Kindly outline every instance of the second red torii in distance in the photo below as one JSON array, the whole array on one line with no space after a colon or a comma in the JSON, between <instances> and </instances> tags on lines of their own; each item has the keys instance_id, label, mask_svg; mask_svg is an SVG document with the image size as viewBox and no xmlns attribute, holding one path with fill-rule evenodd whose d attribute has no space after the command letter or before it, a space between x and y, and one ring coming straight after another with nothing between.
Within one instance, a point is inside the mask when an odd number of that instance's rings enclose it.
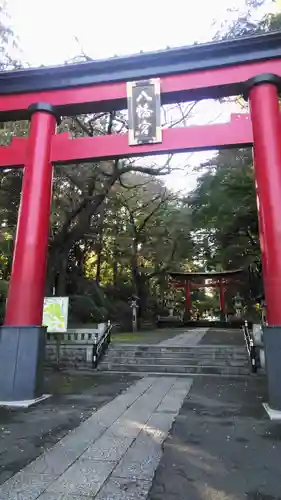
<instances>
[{"instance_id":1,"label":"second red torii in distance","mask_svg":"<svg viewBox=\"0 0 281 500\"><path fill-rule=\"evenodd\" d=\"M187 316L190 316L190 312L192 308L191 292L192 288L194 289L210 287L215 287L219 288L219 300L221 319L225 319L226 314L225 293L226 286L227 286L232 282L237 282L238 277L241 275L242 271L240 268L239 270L235 270L216 272L189 272L185 273L177 272L168 273L172 280L172 283L175 288L180 288L185 290L185 312Z\"/></svg>"}]
</instances>

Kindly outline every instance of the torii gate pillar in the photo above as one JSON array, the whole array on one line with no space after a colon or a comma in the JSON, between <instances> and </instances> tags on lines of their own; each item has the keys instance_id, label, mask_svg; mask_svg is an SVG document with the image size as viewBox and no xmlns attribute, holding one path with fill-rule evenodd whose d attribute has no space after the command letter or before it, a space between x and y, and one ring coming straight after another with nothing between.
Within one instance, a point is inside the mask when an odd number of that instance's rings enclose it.
<instances>
[{"instance_id":1,"label":"torii gate pillar","mask_svg":"<svg viewBox=\"0 0 281 500\"><path fill-rule=\"evenodd\" d=\"M270 407L281 411L281 391L280 387L281 373L281 308L280 304L281 290L281 219L280 214L281 192L281 127L278 91L281 87L281 77L271 74L265 74L250 79L247 83L247 91L249 100L252 122L254 145L254 164L259 203L259 216L260 232L262 236L263 254L263 277L267 309L267 317L268 325L264 329L264 338L266 358L269 399Z\"/></svg>"},{"instance_id":2,"label":"torii gate pillar","mask_svg":"<svg viewBox=\"0 0 281 500\"><path fill-rule=\"evenodd\" d=\"M185 283L185 319L188 320L190 319L191 315L192 302L191 301L191 284L189 280L188 279Z\"/></svg>"},{"instance_id":3,"label":"torii gate pillar","mask_svg":"<svg viewBox=\"0 0 281 500\"><path fill-rule=\"evenodd\" d=\"M226 317L225 312L225 288L224 284L221 279L219 282L219 294L220 312L220 319L221 321L225 321Z\"/></svg>"},{"instance_id":4,"label":"torii gate pillar","mask_svg":"<svg viewBox=\"0 0 281 500\"><path fill-rule=\"evenodd\" d=\"M42 395L45 342L45 329L42 325L42 321L48 242L52 184L52 167L50 163L50 155L51 141L56 125L56 120L52 106L45 104L35 104L30 107L31 120L26 161L24 170L22 191L10 284L4 325L1 330L0 371L0 401L12 401L34 400Z\"/></svg>"}]
</instances>

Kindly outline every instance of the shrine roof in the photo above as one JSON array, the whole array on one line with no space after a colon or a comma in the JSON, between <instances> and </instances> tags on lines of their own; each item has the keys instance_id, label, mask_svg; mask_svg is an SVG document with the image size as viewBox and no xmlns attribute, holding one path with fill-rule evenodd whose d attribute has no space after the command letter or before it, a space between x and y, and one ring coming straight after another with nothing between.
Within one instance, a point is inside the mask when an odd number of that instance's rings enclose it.
<instances>
[{"instance_id":1,"label":"shrine roof","mask_svg":"<svg viewBox=\"0 0 281 500\"><path fill-rule=\"evenodd\" d=\"M217 278L229 278L238 277L243 271L243 269L239 269L235 270L229 270L217 272L213 271L207 272L188 272L184 273L180 272L171 272L167 274L173 279L183 279L202 278L206 279Z\"/></svg>"},{"instance_id":2,"label":"shrine roof","mask_svg":"<svg viewBox=\"0 0 281 500\"><path fill-rule=\"evenodd\" d=\"M269 60L281 58L281 32L277 31L272 33L224 41L200 44L151 52L137 54L129 56L115 57L79 63L74 63L50 67L32 68L0 72L0 95L7 95L86 86L97 84L135 80L192 72ZM227 95L235 95L241 92L238 83L231 86L231 82L227 87Z\"/></svg>"}]
</instances>

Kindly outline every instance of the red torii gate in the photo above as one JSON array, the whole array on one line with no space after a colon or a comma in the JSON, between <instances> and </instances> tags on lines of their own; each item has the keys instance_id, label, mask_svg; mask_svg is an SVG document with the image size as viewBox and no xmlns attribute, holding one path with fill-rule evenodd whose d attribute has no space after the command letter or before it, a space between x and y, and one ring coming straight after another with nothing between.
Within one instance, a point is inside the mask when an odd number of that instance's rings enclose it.
<instances>
[{"instance_id":1,"label":"red torii gate","mask_svg":"<svg viewBox=\"0 0 281 500\"><path fill-rule=\"evenodd\" d=\"M278 380L281 376L281 365L276 353L281 356L281 310L280 306L281 282L281 224L280 211L281 189L281 165L280 116L278 94L281 87L281 32L261 36L181 48L127 57L69 65L53 68L45 68L11 71L0 74L0 121L31 119L29 138L15 138L9 146L0 147L0 168L24 167L23 184L12 270L4 325L0 333L0 399L30 399L41 392L41 360L44 344L44 330L41 325L43 306L53 165L95 160L171 152L205 150L254 145L254 157L264 283L269 327L263 329L267 352L267 367L272 405L281 409L281 392ZM125 109L127 105L126 83L155 77L160 78L161 102L165 104L244 94L250 105L250 115L232 117L230 123L163 130L162 143L129 146L127 135L115 135L100 137L72 139L66 134L55 135L56 120L61 116Z\"/></svg>"},{"instance_id":2,"label":"red torii gate","mask_svg":"<svg viewBox=\"0 0 281 500\"><path fill-rule=\"evenodd\" d=\"M226 313L225 306L225 288L231 284L229 283L237 282L237 278L241 275L242 271L241 269L239 270L235 270L216 272L188 272L184 273L178 272L170 272L169 275L172 281L172 285L176 288L184 289L185 293L185 310L188 315L192 308L191 294L192 288L194 289L211 287L219 289L219 301L221 317L224 318ZM207 279L209 283L206 283Z\"/></svg>"}]
</instances>

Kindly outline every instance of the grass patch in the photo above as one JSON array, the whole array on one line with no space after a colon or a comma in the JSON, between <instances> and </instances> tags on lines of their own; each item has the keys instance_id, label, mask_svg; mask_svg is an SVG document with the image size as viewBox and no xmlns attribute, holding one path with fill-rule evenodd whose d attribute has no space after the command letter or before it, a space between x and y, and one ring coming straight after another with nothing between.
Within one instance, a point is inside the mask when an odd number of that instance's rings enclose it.
<instances>
[{"instance_id":1,"label":"grass patch","mask_svg":"<svg viewBox=\"0 0 281 500\"><path fill-rule=\"evenodd\" d=\"M145 337L147 336L151 336L151 333L147 332L138 332L134 333L131 332L127 333L121 333L115 334L112 336L112 340L114 341L121 342L132 342L141 340Z\"/></svg>"},{"instance_id":2,"label":"grass patch","mask_svg":"<svg viewBox=\"0 0 281 500\"><path fill-rule=\"evenodd\" d=\"M133 343L136 342L155 342L157 343L172 337L181 332L175 332L168 330L163 329L163 330L142 331L136 332L127 332L117 333L112 336L112 341L115 342Z\"/></svg>"}]
</instances>

